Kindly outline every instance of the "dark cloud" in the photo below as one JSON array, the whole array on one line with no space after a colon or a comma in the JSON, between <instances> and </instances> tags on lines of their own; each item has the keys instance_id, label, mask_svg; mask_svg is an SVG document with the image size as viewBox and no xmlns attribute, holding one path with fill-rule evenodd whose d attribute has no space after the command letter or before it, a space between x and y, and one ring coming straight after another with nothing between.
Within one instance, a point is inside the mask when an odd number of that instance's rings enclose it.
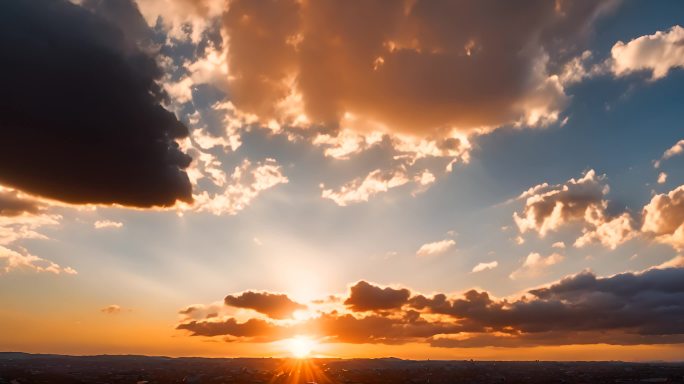
<instances>
[{"instance_id":1,"label":"dark cloud","mask_svg":"<svg viewBox=\"0 0 684 384\"><path fill-rule=\"evenodd\" d=\"M290 317L294 311L306 309L307 307L292 300L287 295L262 292L247 291L237 295L227 295L224 300L225 304L234 307L251 309L264 314L275 319L282 319Z\"/></svg>"},{"instance_id":2,"label":"dark cloud","mask_svg":"<svg viewBox=\"0 0 684 384\"><path fill-rule=\"evenodd\" d=\"M178 325L176 329L191 331L193 336L230 336L239 337L256 338L260 341L273 341L283 336L279 326L270 323L264 320L258 319L250 319L243 323L238 323L234 318L230 318L222 322L206 321L193 321Z\"/></svg>"},{"instance_id":3,"label":"dark cloud","mask_svg":"<svg viewBox=\"0 0 684 384\"><path fill-rule=\"evenodd\" d=\"M187 128L160 104L165 97L157 81L162 75L153 57L139 49L138 44L128 38L134 34L132 29L125 33L107 20L122 20L126 26L134 26L137 9L128 1L119 0L111 2L85 1L93 10L74 5L64 0L8 0L0 3L0 50L5 53L0 63L1 105L0 125L2 148L0 152L0 183L35 194L71 203L113 203L141 207L173 205L178 200L191 201L191 185L183 169L189 165L190 158L180 151L174 140L188 135ZM120 15L132 13L132 18L126 22ZM93 13L106 8L103 16Z\"/></svg>"},{"instance_id":4,"label":"dark cloud","mask_svg":"<svg viewBox=\"0 0 684 384\"><path fill-rule=\"evenodd\" d=\"M395 309L401 308L407 301L410 295L409 289L394 289L390 287L381 288L364 281L360 281L350 288L350 296L344 302L352 311L375 311Z\"/></svg>"},{"instance_id":5,"label":"dark cloud","mask_svg":"<svg viewBox=\"0 0 684 384\"><path fill-rule=\"evenodd\" d=\"M5 189L0 188L0 216L16 216L24 214L35 214L45 209L44 205L33 199L27 197L21 196L19 192L15 190Z\"/></svg>"},{"instance_id":6,"label":"dark cloud","mask_svg":"<svg viewBox=\"0 0 684 384\"><path fill-rule=\"evenodd\" d=\"M128 41L137 43L145 47L151 44L154 36L153 32L148 26L145 20L138 9L136 3L129 0L83 0L80 5L98 15L117 27L120 31L126 35Z\"/></svg>"},{"instance_id":7,"label":"dark cloud","mask_svg":"<svg viewBox=\"0 0 684 384\"><path fill-rule=\"evenodd\" d=\"M286 323L254 319L241 324L230 318L221 320L193 321L182 324L177 328L191 331L193 335L246 337L253 341L271 341L300 334L305 334L336 342L398 344L410 342L424 342L436 347L523 346L607 343L618 345L684 343L684 268L653 269L640 273L625 273L607 277L599 277L587 271L564 279L547 287L531 290L525 295L514 300L494 300L488 293L471 290L458 297L437 294L431 297L417 295L407 298L408 290L393 289L390 293L401 292L401 297L385 302L382 312L365 312L371 309L378 309L378 305L361 307L365 313L322 312L312 318L293 323ZM373 298L386 292L363 281L354 286L365 287Z\"/></svg>"}]
</instances>

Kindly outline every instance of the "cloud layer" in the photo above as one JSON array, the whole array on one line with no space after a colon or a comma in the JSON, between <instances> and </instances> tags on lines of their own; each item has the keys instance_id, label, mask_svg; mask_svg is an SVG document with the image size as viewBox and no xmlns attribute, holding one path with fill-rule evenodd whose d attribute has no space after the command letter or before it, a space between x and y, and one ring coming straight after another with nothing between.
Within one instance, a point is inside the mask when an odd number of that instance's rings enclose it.
<instances>
[{"instance_id":1,"label":"cloud layer","mask_svg":"<svg viewBox=\"0 0 684 384\"><path fill-rule=\"evenodd\" d=\"M241 321L231 316L197 320L187 320L178 325L178 329L185 330L196 336L222 336L231 341L268 342L303 334L317 337L327 342L399 344L410 342L422 342L437 347L521 346L607 343L621 345L648 343L676 343L684 341L684 269L678 268L652 269L639 273L624 273L608 277L599 277L590 272L582 272L545 287L529 290L525 295L511 299L495 299L486 291L470 290L461 295L435 294L429 297L403 288L382 287L363 281L352 286L342 308L320 309L307 318L296 322L286 322L255 317Z\"/></svg>"}]
</instances>

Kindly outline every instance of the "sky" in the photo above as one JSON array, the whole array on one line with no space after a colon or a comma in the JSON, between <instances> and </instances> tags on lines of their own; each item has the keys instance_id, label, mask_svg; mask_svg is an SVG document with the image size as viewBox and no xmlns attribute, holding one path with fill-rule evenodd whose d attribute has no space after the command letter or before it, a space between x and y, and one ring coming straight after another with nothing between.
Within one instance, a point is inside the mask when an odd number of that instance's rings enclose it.
<instances>
[{"instance_id":1,"label":"sky","mask_svg":"<svg viewBox=\"0 0 684 384\"><path fill-rule=\"evenodd\" d=\"M139 354L177 356L310 356L536 360L680 360L684 352L684 4L680 1L502 1L116 0L10 0L0 3L0 49L7 54L0 64L0 106L0 350L68 354Z\"/></svg>"}]
</instances>

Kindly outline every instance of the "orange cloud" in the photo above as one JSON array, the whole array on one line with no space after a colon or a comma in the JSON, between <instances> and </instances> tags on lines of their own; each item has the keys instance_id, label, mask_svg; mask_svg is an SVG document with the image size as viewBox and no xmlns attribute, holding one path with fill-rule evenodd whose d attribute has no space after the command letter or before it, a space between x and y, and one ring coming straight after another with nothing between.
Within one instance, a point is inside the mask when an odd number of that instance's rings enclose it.
<instances>
[{"instance_id":1,"label":"orange cloud","mask_svg":"<svg viewBox=\"0 0 684 384\"><path fill-rule=\"evenodd\" d=\"M265 292L246 291L238 295L229 295L225 297L224 301L226 305L241 308L248 308L264 314L275 319L283 319L292 316L293 312L297 310L302 310L307 308L306 306L293 301L283 294L276 294Z\"/></svg>"},{"instance_id":2,"label":"orange cloud","mask_svg":"<svg viewBox=\"0 0 684 384\"><path fill-rule=\"evenodd\" d=\"M411 292L407 289L396 289L389 287L382 288L364 281L360 281L350 288L350 295L343 303L354 311L375 311L401 308L407 301Z\"/></svg>"},{"instance_id":3,"label":"orange cloud","mask_svg":"<svg viewBox=\"0 0 684 384\"><path fill-rule=\"evenodd\" d=\"M352 113L382 124L393 131L429 136L452 127L468 130L484 127L496 127L521 121L536 125L547 119L553 121L566 101L562 86L548 72L549 62L559 60L561 52L583 37L595 16L608 6L595 3L563 2L559 7L544 1L530 3L516 8L515 12L497 2L453 3L446 1L411 1L354 3L330 1L307 1L283 0L263 3L233 0L222 18L224 34L229 37L228 60L233 101L239 108L266 118L278 118L277 105L294 91L302 95L304 112L312 121L337 124L345 113Z\"/></svg>"},{"instance_id":4,"label":"orange cloud","mask_svg":"<svg viewBox=\"0 0 684 384\"><path fill-rule=\"evenodd\" d=\"M679 250L684 249L684 186L680 186L675 189L667 193L655 195L647 205L643 208L643 220L642 231L654 237L657 241L668 244Z\"/></svg>"},{"instance_id":5,"label":"orange cloud","mask_svg":"<svg viewBox=\"0 0 684 384\"><path fill-rule=\"evenodd\" d=\"M209 319L185 321L178 325L177 329L189 331L192 336L223 337L228 341L269 342L302 335L319 338L323 342L386 344L425 343L436 347L525 346L605 343L619 345L684 343L684 328L679 320L684 314L681 297L684 293L684 269L664 266L637 273L625 273L607 277L598 277L589 271L570 276L548 286L529 290L525 295L509 300L493 299L488 292L471 290L461 295L436 294L430 297L402 288L384 288L362 281L353 286L345 301L346 309L318 311L314 316L295 321L287 320L253 318L240 322L235 317L213 317Z\"/></svg>"}]
</instances>

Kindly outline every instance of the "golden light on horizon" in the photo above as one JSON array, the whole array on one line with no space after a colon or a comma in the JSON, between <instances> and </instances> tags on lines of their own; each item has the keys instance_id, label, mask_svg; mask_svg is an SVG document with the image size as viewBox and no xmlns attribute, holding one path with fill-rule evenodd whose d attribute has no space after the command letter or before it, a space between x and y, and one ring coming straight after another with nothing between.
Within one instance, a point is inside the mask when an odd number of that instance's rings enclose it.
<instances>
[{"instance_id":1,"label":"golden light on horizon","mask_svg":"<svg viewBox=\"0 0 684 384\"><path fill-rule=\"evenodd\" d=\"M294 358L303 359L310 357L314 351L317 344L315 341L308 337L304 336L296 336L296 337L286 340L286 344L287 348Z\"/></svg>"}]
</instances>

